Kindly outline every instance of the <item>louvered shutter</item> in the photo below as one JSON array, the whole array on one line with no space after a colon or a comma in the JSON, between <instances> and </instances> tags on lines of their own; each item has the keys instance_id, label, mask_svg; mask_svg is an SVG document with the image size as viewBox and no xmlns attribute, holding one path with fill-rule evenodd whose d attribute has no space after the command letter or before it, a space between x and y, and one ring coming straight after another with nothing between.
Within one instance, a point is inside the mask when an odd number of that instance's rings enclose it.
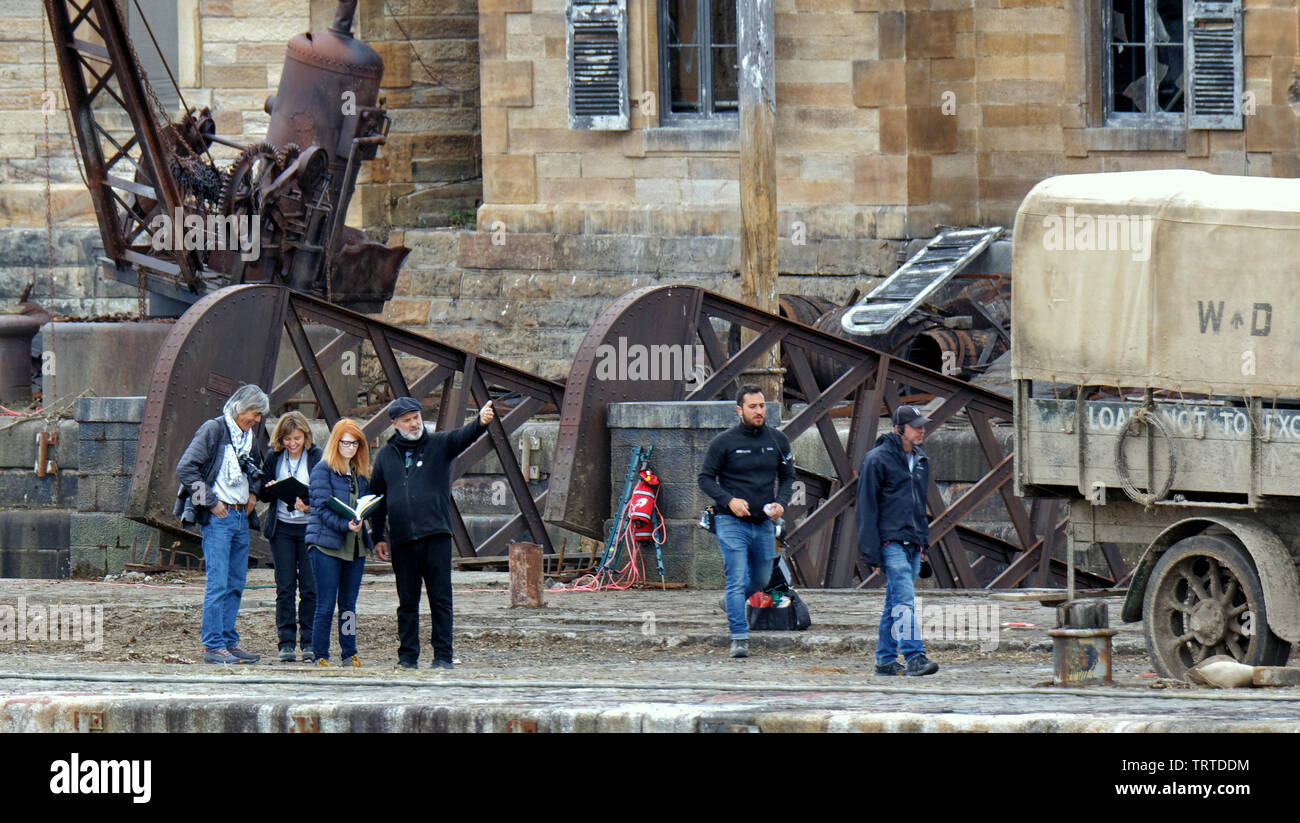
<instances>
[{"instance_id":1,"label":"louvered shutter","mask_svg":"<svg viewBox=\"0 0 1300 823\"><path fill-rule=\"evenodd\" d=\"M1185 3L1187 72L1187 128L1194 129L1239 130L1243 128L1242 97L1244 82L1242 9L1238 0L1227 2L1202 2L1190 0Z\"/></svg>"},{"instance_id":2,"label":"louvered shutter","mask_svg":"<svg viewBox=\"0 0 1300 823\"><path fill-rule=\"evenodd\" d=\"M567 11L567 46L569 73L569 128L584 130L626 130L629 126L629 96L627 82L627 27L626 0L569 0Z\"/></svg>"}]
</instances>

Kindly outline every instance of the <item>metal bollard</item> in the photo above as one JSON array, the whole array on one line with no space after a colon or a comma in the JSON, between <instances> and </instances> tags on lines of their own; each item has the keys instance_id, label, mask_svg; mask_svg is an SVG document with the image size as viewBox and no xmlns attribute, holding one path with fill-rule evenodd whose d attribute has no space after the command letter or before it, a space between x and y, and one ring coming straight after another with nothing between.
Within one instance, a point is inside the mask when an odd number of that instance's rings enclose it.
<instances>
[{"instance_id":1,"label":"metal bollard","mask_svg":"<svg viewBox=\"0 0 1300 823\"><path fill-rule=\"evenodd\" d=\"M1112 638L1117 631L1108 628L1108 618L1105 601L1100 599L1079 599L1066 602L1058 606L1058 627L1048 631L1053 640L1054 685L1111 684Z\"/></svg>"},{"instance_id":2,"label":"metal bollard","mask_svg":"<svg viewBox=\"0 0 1300 823\"><path fill-rule=\"evenodd\" d=\"M539 608L543 606L543 587L542 560L543 550L541 546L533 543L520 542L509 545L510 607Z\"/></svg>"}]
</instances>

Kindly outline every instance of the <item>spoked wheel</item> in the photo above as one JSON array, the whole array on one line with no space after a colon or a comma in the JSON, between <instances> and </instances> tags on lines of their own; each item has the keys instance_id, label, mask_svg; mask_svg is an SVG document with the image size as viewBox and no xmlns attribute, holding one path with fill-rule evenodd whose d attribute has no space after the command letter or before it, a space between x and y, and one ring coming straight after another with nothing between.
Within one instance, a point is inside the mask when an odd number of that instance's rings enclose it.
<instances>
[{"instance_id":1,"label":"spoked wheel","mask_svg":"<svg viewBox=\"0 0 1300 823\"><path fill-rule=\"evenodd\" d=\"M1183 678L1189 668L1208 657L1222 653L1248 665L1284 665L1291 647L1268 629L1262 587L1255 566L1242 544L1231 536L1196 535L1177 542L1159 558L1146 587L1143 605L1143 622L1148 649L1157 672L1164 677Z\"/></svg>"}]
</instances>

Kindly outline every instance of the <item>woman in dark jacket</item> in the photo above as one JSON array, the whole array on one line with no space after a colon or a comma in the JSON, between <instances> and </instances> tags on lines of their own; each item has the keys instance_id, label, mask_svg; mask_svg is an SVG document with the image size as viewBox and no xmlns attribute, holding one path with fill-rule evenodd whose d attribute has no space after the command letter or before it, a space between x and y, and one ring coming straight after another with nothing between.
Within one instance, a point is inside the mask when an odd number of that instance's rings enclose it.
<instances>
[{"instance_id":1,"label":"woman in dark jacket","mask_svg":"<svg viewBox=\"0 0 1300 823\"><path fill-rule=\"evenodd\" d=\"M354 507L358 499L367 494L370 469L368 444L358 424L345 417L334 426L320 461L311 472L309 521L306 536L317 592L317 601L312 635L314 656L317 666L329 666L330 631L336 600L339 608L339 639L343 665L362 666L356 647L356 603L366 556L371 548L370 536L363 523L338 514L326 505L331 496Z\"/></svg>"},{"instance_id":2,"label":"woman in dark jacket","mask_svg":"<svg viewBox=\"0 0 1300 823\"><path fill-rule=\"evenodd\" d=\"M276 620L278 635L279 661L295 661L295 638L299 643L303 661L313 661L312 634L316 604L315 582L307 552L306 533L309 517L307 492L289 502L279 499L274 484L293 478L307 486L310 482L310 473L321 458L322 450L313 443L309 424L302 414L296 411L285 414L278 420L270 441L271 450L265 462L266 481L259 498L272 504L263 521L263 532L270 542L276 583ZM295 589L298 594L298 604L295 610Z\"/></svg>"}]
</instances>

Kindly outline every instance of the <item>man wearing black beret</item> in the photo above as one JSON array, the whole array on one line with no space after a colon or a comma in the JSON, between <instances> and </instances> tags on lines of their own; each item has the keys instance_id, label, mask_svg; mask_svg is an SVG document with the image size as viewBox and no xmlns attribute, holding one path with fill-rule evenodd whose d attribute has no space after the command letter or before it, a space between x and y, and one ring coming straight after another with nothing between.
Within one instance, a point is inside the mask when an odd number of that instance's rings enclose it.
<instances>
[{"instance_id":1,"label":"man wearing black beret","mask_svg":"<svg viewBox=\"0 0 1300 823\"><path fill-rule=\"evenodd\" d=\"M476 440L495 416L491 400L486 403L473 420L455 431L430 433L425 430L419 403L407 396L391 402L388 413L396 432L377 456L370 482L370 493L385 495L371 516L377 558L392 562L398 595L399 665L404 668L417 668L419 655L419 608L422 582L427 591L432 621L431 643L434 653L432 668L453 669L452 626L451 554L452 550L450 462Z\"/></svg>"}]
</instances>

